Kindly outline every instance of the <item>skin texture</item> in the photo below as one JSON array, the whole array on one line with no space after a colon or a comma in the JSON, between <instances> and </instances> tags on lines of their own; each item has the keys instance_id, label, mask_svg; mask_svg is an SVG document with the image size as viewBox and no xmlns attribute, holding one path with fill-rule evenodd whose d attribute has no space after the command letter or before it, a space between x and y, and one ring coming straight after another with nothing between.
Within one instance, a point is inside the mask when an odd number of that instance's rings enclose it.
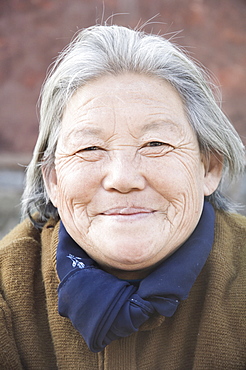
<instances>
[{"instance_id":1,"label":"skin texture","mask_svg":"<svg viewBox=\"0 0 246 370\"><path fill-rule=\"evenodd\" d=\"M163 260L177 249L193 232L201 215L205 195L211 194L218 185L221 173L221 162L211 155L210 164L204 161L199 151L198 141L187 119L180 95L167 82L153 77L129 73L123 75L101 77L79 89L69 102L63 115L61 131L58 142L54 169L50 172L43 170L47 190L52 202L57 208L67 230L74 240L95 260L107 271L121 278L141 278L147 275Z\"/></svg>"}]
</instances>

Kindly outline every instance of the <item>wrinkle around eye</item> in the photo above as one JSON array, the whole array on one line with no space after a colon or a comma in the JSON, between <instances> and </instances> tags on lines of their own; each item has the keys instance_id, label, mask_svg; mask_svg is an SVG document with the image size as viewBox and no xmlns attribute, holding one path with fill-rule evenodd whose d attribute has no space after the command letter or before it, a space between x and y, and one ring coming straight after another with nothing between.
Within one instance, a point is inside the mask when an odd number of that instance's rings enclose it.
<instances>
[{"instance_id":1,"label":"wrinkle around eye","mask_svg":"<svg viewBox=\"0 0 246 370\"><path fill-rule=\"evenodd\" d=\"M141 155L143 155L153 157L162 156L169 153L175 149L172 145L169 144L156 141L153 141L148 143L139 149Z\"/></svg>"},{"instance_id":2,"label":"wrinkle around eye","mask_svg":"<svg viewBox=\"0 0 246 370\"><path fill-rule=\"evenodd\" d=\"M97 161L103 158L106 151L103 149L97 146L89 146L91 147L87 147L78 151L74 154L77 158L78 157L83 160L90 161Z\"/></svg>"}]
</instances>

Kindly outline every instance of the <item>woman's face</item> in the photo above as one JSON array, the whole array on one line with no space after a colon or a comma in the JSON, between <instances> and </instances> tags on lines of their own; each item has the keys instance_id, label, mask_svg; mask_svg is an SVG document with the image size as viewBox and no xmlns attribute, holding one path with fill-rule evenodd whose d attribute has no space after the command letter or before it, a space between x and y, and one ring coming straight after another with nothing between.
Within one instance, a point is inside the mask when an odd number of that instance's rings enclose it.
<instances>
[{"instance_id":1,"label":"woman's face","mask_svg":"<svg viewBox=\"0 0 246 370\"><path fill-rule=\"evenodd\" d=\"M117 76L105 76L84 86L72 97L63 115L61 131L56 152L55 168L46 181L50 197L71 237L95 260L106 270L121 277L136 278L144 276L161 261L171 254L191 235L197 224L202 212L204 195L208 195L211 181L204 168L195 134L189 124L179 94L166 82L152 77L134 74L126 74Z\"/></svg>"}]
</instances>

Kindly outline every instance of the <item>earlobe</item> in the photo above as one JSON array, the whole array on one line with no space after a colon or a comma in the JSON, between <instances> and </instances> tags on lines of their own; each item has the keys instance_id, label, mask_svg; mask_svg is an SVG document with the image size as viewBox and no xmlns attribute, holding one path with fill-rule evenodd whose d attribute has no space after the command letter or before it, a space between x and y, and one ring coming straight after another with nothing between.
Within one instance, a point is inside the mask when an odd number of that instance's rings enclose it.
<instances>
[{"instance_id":1,"label":"earlobe","mask_svg":"<svg viewBox=\"0 0 246 370\"><path fill-rule=\"evenodd\" d=\"M57 179L55 167L53 165L52 169L47 169L47 167L42 167L42 173L46 190L50 200L54 206L55 207L57 207Z\"/></svg>"},{"instance_id":2,"label":"earlobe","mask_svg":"<svg viewBox=\"0 0 246 370\"><path fill-rule=\"evenodd\" d=\"M207 158L203 161L205 169L204 180L204 195L207 196L211 195L217 188L220 182L222 176L223 164L223 157L218 153L210 153L209 158Z\"/></svg>"}]
</instances>

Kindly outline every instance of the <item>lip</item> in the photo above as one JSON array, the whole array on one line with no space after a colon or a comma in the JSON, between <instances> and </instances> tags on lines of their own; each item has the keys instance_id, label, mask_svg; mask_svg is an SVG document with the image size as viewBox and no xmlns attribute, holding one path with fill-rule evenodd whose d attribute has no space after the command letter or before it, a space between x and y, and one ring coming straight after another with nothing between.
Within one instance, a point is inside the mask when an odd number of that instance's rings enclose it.
<instances>
[{"instance_id":1,"label":"lip","mask_svg":"<svg viewBox=\"0 0 246 370\"><path fill-rule=\"evenodd\" d=\"M142 215L146 215L151 214L155 212L156 211L150 208L134 207L116 207L118 208L114 208L107 210L101 214L108 216L127 216Z\"/></svg>"}]
</instances>

